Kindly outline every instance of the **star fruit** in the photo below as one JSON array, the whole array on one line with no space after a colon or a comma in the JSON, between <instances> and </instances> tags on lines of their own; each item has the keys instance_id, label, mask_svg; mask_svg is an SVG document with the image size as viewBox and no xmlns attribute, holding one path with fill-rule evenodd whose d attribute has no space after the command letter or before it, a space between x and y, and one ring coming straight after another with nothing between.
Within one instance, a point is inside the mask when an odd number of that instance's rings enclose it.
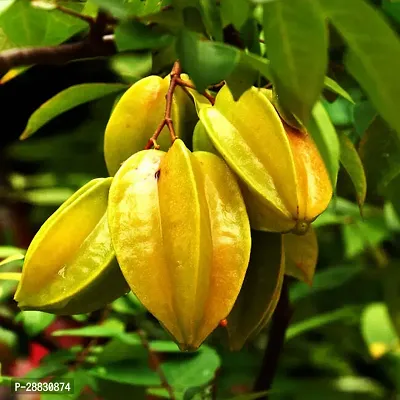
<instances>
[{"instance_id":1,"label":"star fruit","mask_svg":"<svg viewBox=\"0 0 400 400\"><path fill-rule=\"evenodd\" d=\"M107 220L107 206L109 190L112 178L99 178L91 181L85 185L67 200L42 226L32 241L27 251L23 267L22 276L15 295L15 299L22 310L38 310L61 315L70 315L90 312L103 307L127 292L129 288L119 269L112 246Z\"/></svg>"},{"instance_id":2,"label":"star fruit","mask_svg":"<svg viewBox=\"0 0 400 400\"><path fill-rule=\"evenodd\" d=\"M253 229L276 232L293 232L299 234L306 233L311 222L317 218L327 207L332 195L332 187L323 161L309 133L297 130L284 123L265 93L254 87L247 90L236 103L226 84L217 94L214 106L202 107L198 114L208 136L216 150L240 179L243 194Z\"/></svg>"},{"instance_id":3,"label":"star fruit","mask_svg":"<svg viewBox=\"0 0 400 400\"><path fill-rule=\"evenodd\" d=\"M133 292L147 309L154 315L172 336L182 350L195 350L230 312L239 293L249 261L251 244L250 227L244 203L236 179L223 160L213 154L204 152L190 152L181 140L177 139L167 153L159 150L144 150L131 156L118 171L111 186L109 202L109 223L113 244L120 267Z\"/></svg>"}]
</instances>

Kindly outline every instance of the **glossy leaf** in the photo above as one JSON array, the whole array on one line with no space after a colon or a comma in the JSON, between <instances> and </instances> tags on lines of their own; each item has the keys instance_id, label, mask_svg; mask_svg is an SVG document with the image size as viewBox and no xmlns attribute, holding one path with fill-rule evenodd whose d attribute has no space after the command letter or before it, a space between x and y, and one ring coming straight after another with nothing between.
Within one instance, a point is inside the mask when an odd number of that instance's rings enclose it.
<instances>
[{"instance_id":1,"label":"glossy leaf","mask_svg":"<svg viewBox=\"0 0 400 400\"><path fill-rule=\"evenodd\" d=\"M201 386L211 382L214 378L217 370L221 364L220 358L217 351L205 345L203 345L198 351L189 357L183 359L167 361L162 364L162 368L166 376L167 381L172 387L178 391L190 387Z\"/></svg>"},{"instance_id":2,"label":"glossy leaf","mask_svg":"<svg viewBox=\"0 0 400 400\"><path fill-rule=\"evenodd\" d=\"M22 273L4 272L0 272L0 280L7 280L16 281L20 281Z\"/></svg>"},{"instance_id":3,"label":"glossy leaf","mask_svg":"<svg viewBox=\"0 0 400 400\"><path fill-rule=\"evenodd\" d=\"M179 36L177 40L177 52L183 68L191 78L196 86L197 90L201 92L206 89L209 85L218 83L227 77L234 69L240 58L238 51L234 48L221 43L200 40L198 36L193 33L184 30Z\"/></svg>"},{"instance_id":4,"label":"glossy leaf","mask_svg":"<svg viewBox=\"0 0 400 400\"><path fill-rule=\"evenodd\" d=\"M328 114L323 105L319 102L314 107L312 111L312 118L308 126L308 128L319 151L327 169L333 187L335 188L339 166L339 162L340 146L336 131L330 119Z\"/></svg>"},{"instance_id":5,"label":"glossy leaf","mask_svg":"<svg viewBox=\"0 0 400 400\"><path fill-rule=\"evenodd\" d=\"M21 139L25 139L32 135L40 128L54 118L63 113L75 107L111 94L120 92L127 88L124 84L88 83L69 87L56 95L40 106L31 116L24 131L21 136Z\"/></svg>"},{"instance_id":6,"label":"glossy leaf","mask_svg":"<svg viewBox=\"0 0 400 400\"><path fill-rule=\"evenodd\" d=\"M145 363L141 364L134 364L128 361L121 361L123 362L114 363L97 367L90 370L90 374L95 377L110 381L117 382L121 384L125 384L141 386L160 386L160 379L158 374L150 369Z\"/></svg>"},{"instance_id":7,"label":"glossy leaf","mask_svg":"<svg viewBox=\"0 0 400 400\"><path fill-rule=\"evenodd\" d=\"M311 286L313 281L318 255L318 244L316 235L314 230L311 226L306 234L301 236L293 234L287 234L283 235L283 240L285 256L285 273L307 283Z\"/></svg>"},{"instance_id":8,"label":"glossy leaf","mask_svg":"<svg viewBox=\"0 0 400 400\"><path fill-rule=\"evenodd\" d=\"M241 290L234 306L231 312L227 318L228 323L227 328L229 339L229 345L232 350L240 350L249 337L265 325L271 317L279 299L284 273L284 257L282 235L275 233L269 233L257 231L252 231L252 247L249 266Z\"/></svg>"},{"instance_id":9,"label":"glossy leaf","mask_svg":"<svg viewBox=\"0 0 400 400\"><path fill-rule=\"evenodd\" d=\"M47 12L32 6L29 1L23 1L17 0L0 15L0 25L9 40L17 46L39 46L56 45L61 43L80 31L88 28L87 23L69 15L67 15L58 10L54 10ZM81 12L83 7L82 4L75 4L72 8L76 11Z\"/></svg>"},{"instance_id":10,"label":"glossy leaf","mask_svg":"<svg viewBox=\"0 0 400 400\"><path fill-rule=\"evenodd\" d=\"M355 189L358 203L361 209L365 200L367 188L367 183L364 168L358 153L353 144L351 140L343 133L339 133L340 149L340 161L344 167L351 179Z\"/></svg>"},{"instance_id":11,"label":"glossy leaf","mask_svg":"<svg viewBox=\"0 0 400 400\"><path fill-rule=\"evenodd\" d=\"M151 52L137 52L139 53L127 54L117 54L109 58L109 64L112 70L120 76L122 77L125 82L129 83L133 83L137 81L145 76L149 74L152 68L152 57Z\"/></svg>"},{"instance_id":12,"label":"glossy leaf","mask_svg":"<svg viewBox=\"0 0 400 400\"><path fill-rule=\"evenodd\" d=\"M346 67L363 88L378 111L382 116L397 132L400 139L400 120L398 116L397 102L400 97L400 81L397 74L400 69L400 41L396 34L377 11L373 7L363 0L324 0L318 0L325 13L347 44L349 49L346 58Z\"/></svg>"},{"instance_id":13,"label":"glossy leaf","mask_svg":"<svg viewBox=\"0 0 400 400\"><path fill-rule=\"evenodd\" d=\"M133 51L158 49L166 46L171 43L172 37L170 34L158 32L139 22L133 20L119 23L115 31L115 40L118 50L121 52L129 50Z\"/></svg>"},{"instance_id":14,"label":"glossy leaf","mask_svg":"<svg viewBox=\"0 0 400 400\"><path fill-rule=\"evenodd\" d=\"M315 316L300 322L291 325L286 332L286 340L292 339L302 334L311 330L317 329L326 325L332 323L344 320L350 320L355 321L358 317L358 308L349 306L340 309Z\"/></svg>"},{"instance_id":15,"label":"glossy leaf","mask_svg":"<svg viewBox=\"0 0 400 400\"><path fill-rule=\"evenodd\" d=\"M364 271L365 270L361 267L351 265L347 266L339 266L335 265L326 269L316 273L314 277L312 286L311 287L301 282L296 283L290 287L290 298L292 302L295 302L323 291L337 288L343 285Z\"/></svg>"},{"instance_id":16,"label":"glossy leaf","mask_svg":"<svg viewBox=\"0 0 400 400\"><path fill-rule=\"evenodd\" d=\"M324 87L332 92L337 94L342 97L346 99L350 102L354 104L354 101L348 92L343 88L334 80L326 76L324 80Z\"/></svg>"},{"instance_id":17,"label":"glossy leaf","mask_svg":"<svg viewBox=\"0 0 400 400\"><path fill-rule=\"evenodd\" d=\"M6 265L15 261L22 260L24 259L24 255L20 254L14 254L7 257L3 260L0 263L0 267Z\"/></svg>"},{"instance_id":18,"label":"glossy leaf","mask_svg":"<svg viewBox=\"0 0 400 400\"><path fill-rule=\"evenodd\" d=\"M291 112L306 125L310 117L312 108L318 99L322 90L327 63L327 30L323 16L316 2L311 0L292 0L290 1L275 1L266 3L263 8L264 17L263 24L266 43L274 85L283 108Z\"/></svg>"},{"instance_id":19,"label":"glossy leaf","mask_svg":"<svg viewBox=\"0 0 400 400\"><path fill-rule=\"evenodd\" d=\"M119 335L123 333L123 327L117 324L105 324L103 325L87 326L80 328L72 329L68 329L58 330L52 333L52 336L60 337L61 336L66 336L89 337L114 337Z\"/></svg>"}]
</instances>

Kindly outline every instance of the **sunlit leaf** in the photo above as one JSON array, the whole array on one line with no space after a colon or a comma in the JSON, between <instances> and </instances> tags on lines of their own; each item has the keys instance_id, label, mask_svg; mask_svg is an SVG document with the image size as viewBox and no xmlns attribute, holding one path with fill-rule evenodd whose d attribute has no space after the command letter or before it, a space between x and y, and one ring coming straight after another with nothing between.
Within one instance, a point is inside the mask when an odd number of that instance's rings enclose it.
<instances>
[{"instance_id":1,"label":"sunlit leaf","mask_svg":"<svg viewBox=\"0 0 400 400\"><path fill-rule=\"evenodd\" d=\"M312 111L312 118L308 126L308 128L315 142L327 169L333 187L335 187L336 183L339 166L339 161L340 147L339 140L334 127L327 112L321 102L318 102L314 107Z\"/></svg>"},{"instance_id":2,"label":"sunlit leaf","mask_svg":"<svg viewBox=\"0 0 400 400\"><path fill-rule=\"evenodd\" d=\"M388 351L392 350L398 343L398 338L391 321L386 305L383 303L374 303L367 306L364 310L361 317L361 328L362 334L372 356L378 358Z\"/></svg>"},{"instance_id":3,"label":"sunlit leaf","mask_svg":"<svg viewBox=\"0 0 400 400\"><path fill-rule=\"evenodd\" d=\"M54 118L63 113L77 106L106 96L113 93L117 93L127 88L127 86L120 84L92 83L86 83L69 87L56 95L40 106L31 116L24 131L21 136L21 139L25 139L32 135L40 128Z\"/></svg>"}]
</instances>

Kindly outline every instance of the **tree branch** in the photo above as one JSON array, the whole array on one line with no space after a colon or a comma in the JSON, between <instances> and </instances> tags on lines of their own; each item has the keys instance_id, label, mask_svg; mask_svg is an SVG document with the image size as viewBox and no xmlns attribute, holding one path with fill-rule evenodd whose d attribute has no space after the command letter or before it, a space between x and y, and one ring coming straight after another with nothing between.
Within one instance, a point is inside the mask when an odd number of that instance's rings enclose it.
<instances>
[{"instance_id":1,"label":"tree branch","mask_svg":"<svg viewBox=\"0 0 400 400\"><path fill-rule=\"evenodd\" d=\"M13 49L7 50L0 53L0 75L4 74L9 70L16 67L25 66L36 64L53 65L62 64L76 59L89 58L112 55L116 53L113 35L102 36L102 40L94 46L90 41L83 41L75 43L53 46Z\"/></svg>"},{"instance_id":2,"label":"tree branch","mask_svg":"<svg viewBox=\"0 0 400 400\"><path fill-rule=\"evenodd\" d=\"M268 343L263 357L262 364L259 374L254 386L254 391L257 392L270 390L278 367L278 362L284 346L286 332L293 312L289 302L289 296L287 278L284 279L280 298L272 318L271 328L270 329ZM268 395L263 398L268 400Z\"/></svg>"}]
</instances>

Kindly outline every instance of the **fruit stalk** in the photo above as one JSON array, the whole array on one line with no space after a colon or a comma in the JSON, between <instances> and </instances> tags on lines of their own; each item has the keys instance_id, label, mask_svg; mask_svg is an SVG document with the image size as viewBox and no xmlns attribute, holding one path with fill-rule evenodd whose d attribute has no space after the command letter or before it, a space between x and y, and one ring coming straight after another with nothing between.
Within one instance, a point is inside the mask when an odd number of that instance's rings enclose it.
<instances>
[{"instance_id":1,"label":"fruit stalk","mask_svg":"<svg viewBox=\"0 0 400 400\"><path fill-rule=\"evenodd\" d=\"M283 349L287 328L288 328L293 311L290 305L289 299L288 282L286 277L283 283L280 299L272 318L271 328L270 328L267 346L265 350L260 371L258 376L254 385L254 392L270 391L278 366L279 359ZM267 400L269 395L266 395L263 399Z\"/></svg>"},{"instance_id":2,"label":"fruit stalk","mask_svg":"<svg viewBox=\"0 0 400 400\"><path fill-rule=\"evenodd\" d=\"M155 150L160 148L157 144L157 139L165 125L167 125L170 133L172 144L177 137L176 135L171 116L172 103L174 91L179 79L182 72L181 66L178 59L174 64L170 74L171 78L169 87L168 91L166 95L166 107L164 117L162 121L161 121L152 137L149 140L145 147L145 150L151 149L154 145Z\"/></svg>"}]
</instances>

